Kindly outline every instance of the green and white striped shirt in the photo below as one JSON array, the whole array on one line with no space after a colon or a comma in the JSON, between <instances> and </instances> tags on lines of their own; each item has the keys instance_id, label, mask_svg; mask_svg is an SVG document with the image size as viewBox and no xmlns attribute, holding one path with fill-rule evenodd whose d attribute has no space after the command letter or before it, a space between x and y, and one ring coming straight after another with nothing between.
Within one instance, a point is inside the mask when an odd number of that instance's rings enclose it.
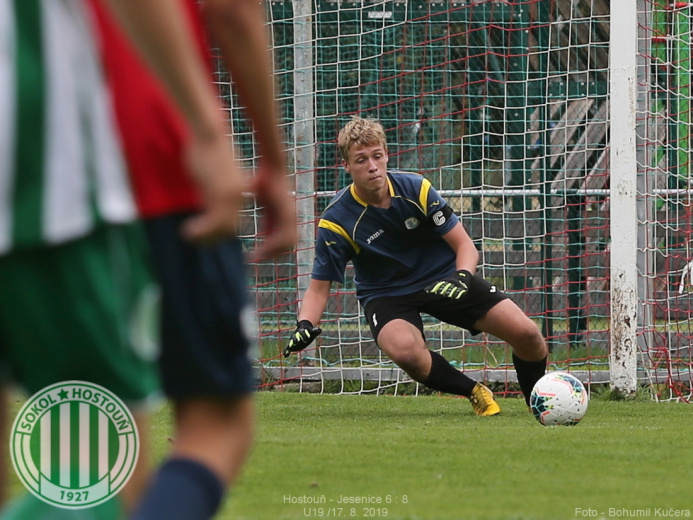
<instances>
[{"instance_id":1,"label":"green and white striped shirt","mask_svg":"<svg viewBox=\"0 0 693 520\"><path fill-rule=\"evenodd\" d=\"M87 8L81 0L0 0L0 255L17 248L62 243L85 235L99 222L122 223L132 221L136 213L111 103L100 64Z\"/></svg>"}]
</instances>

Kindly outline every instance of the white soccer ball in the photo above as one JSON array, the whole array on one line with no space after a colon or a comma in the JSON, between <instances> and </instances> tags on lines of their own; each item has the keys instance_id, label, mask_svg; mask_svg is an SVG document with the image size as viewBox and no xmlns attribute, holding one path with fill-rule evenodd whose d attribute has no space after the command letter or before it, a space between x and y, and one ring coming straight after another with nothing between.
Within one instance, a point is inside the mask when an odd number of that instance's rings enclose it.
<instances>
[{"instance_id":1,"label":"white soccer ball","mask_svg":"<svg viewBox=\"0 0 693 520\"><path fill-rule=\"evenodd\" d=\"M531 410L535 417L544 426L560 425L576 425L583 417L587 411L589 398L586 390L581 381L574 376L566 372L550 372L537 381L531 394L530 401Z\"/></svg>"}]
</instances>

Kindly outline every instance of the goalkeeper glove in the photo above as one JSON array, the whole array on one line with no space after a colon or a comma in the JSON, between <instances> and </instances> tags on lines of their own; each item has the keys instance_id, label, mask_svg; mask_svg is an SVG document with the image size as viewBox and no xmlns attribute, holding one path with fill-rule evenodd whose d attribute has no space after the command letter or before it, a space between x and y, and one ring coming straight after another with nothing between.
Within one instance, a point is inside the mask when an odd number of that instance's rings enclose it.
<instances>
[{"instance_id":1,"label":"goalkeeper glove","mask_svg":"<svg viewBox=\"0 0 693 520\"><path fill-rule=\"evenodd\" d=\"M459 300L467 295L472 276L470 272L462 269L457 271L453 277L438 281L435 282L426 288L425 291L430 294L434 294L446 297L455 300Z\"/></svg>"},{"instance_id":2,"label":"goalkeeper glove","mask_svg":"<svg viewBox=\"0 0 693 520\"><path fill-rule=\"evenodd\" d=\"M312 343L317 336L321 334L322 329L318 327L314 327L312 323L308 320L301 320L297 325L296 329L292 335L287 346L283 351L284 357L288 357L292 353L302 351Z\"/></svg>"}]
</instances>

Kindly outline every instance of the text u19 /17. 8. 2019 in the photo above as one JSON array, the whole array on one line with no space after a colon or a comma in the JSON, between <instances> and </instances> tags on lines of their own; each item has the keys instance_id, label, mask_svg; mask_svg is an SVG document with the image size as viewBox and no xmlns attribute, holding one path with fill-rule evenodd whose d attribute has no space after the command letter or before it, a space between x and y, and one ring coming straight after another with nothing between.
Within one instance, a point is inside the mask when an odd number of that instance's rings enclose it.
<instances>
[{"instance_id":1,"label":"text u19 /17. 8. 2019","mask_svg":"<svg viewBox=\"0 0 693 520\"><path fill-rule=\"evenodd\" d=\"M306 517L330 517L335 518L339 517L348 518L382 518L388 516L388 509L386 508L361 507L357 508L330 507L332 508L303 508L303 515Z\"/></svg>"}]
</instances>

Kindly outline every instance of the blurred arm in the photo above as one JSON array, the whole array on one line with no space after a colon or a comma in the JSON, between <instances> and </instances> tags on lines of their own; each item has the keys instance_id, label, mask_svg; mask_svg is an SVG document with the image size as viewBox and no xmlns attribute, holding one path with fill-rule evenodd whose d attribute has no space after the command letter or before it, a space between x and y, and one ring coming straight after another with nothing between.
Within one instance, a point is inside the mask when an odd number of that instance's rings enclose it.
<instances>
[{"instance_id":1,"label":"blurred arm","mask_svg":"<svg viewBox=\"0 0 693 520\"><path fill-rule=\"evenodd\" d=\"M263 3L256 0L206 0L204 12L207 24L221 52L224 62L232 77L241 102L246 108L256 134L261 156L252 188L264 213L263 240L252 256L254 260L270 257L288 250L295 245L297 237L295 202L290 193L281 133L279 128L278 109L274 96L273 68Z\"/></svg>"},{"instance_id":2,"label":"blurred arm","mask_svg":"<svg viewBox=\"0 0 693 520\"><path fill-rule=\"evenodd\" d=\"M235 235L243 199L244 183L243 174L235 162L231 145L227 137L219 102L197 50L186 16L179 1L143 0L107 0L123 28L148 63L161 79L183 114L191 131L191 138L185 149L186 161L194 181L199 189L204 203L203 211L187 220L183 226L183 233L188 239L200 242L211 242Z\"/></svg>"},{"instance_id":3,"label":"blurred arm","mask_svg":"<svg viewBox=\"0 0 693 520\"><path fill-rule=\"evenodd\" d=\"M284 175L285 159L282 140L278 125L278 111L274 96L273 66L269 49L269 41L263 4L257 0L206 0L204 10L206 22L221 52L224 63L230 73L241 101L246 108L256 133L263 161L275 173Z\"/></svg>"},{"instance_id":4,"label":"blurred arm","mask_svg":"<svg viewBox=\"0 0 693 520\"><path fill-rule=\"evenodd\" d=\"M222 120L219 105L200 58L197 53L193 38L179 1L143 0L107 0L127 34L150 66L157 74L169 91L186 119L194 136L200 139L217 140L225 134L225 126Z\"/></svg>"}]
</instances>

